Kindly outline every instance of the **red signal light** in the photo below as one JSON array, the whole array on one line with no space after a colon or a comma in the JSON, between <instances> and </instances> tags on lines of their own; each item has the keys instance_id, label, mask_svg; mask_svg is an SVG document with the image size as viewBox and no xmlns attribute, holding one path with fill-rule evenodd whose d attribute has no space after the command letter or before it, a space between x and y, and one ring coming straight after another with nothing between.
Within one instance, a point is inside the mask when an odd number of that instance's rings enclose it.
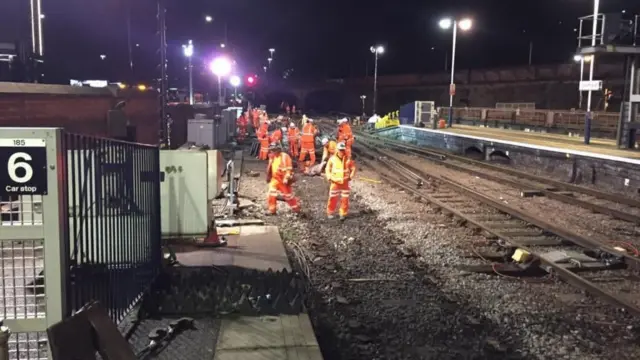
<instances>
[{"instance_id":1,"label":"red signal light","mask_svg":"<svg viewBox=\"0 0 640 360\"><path fill-rule=\"evenodd\" d=\"M247 83L251 85L255 83L256 79L252 76L249 76L247 79Z\"/></svg>"}]
</instances>

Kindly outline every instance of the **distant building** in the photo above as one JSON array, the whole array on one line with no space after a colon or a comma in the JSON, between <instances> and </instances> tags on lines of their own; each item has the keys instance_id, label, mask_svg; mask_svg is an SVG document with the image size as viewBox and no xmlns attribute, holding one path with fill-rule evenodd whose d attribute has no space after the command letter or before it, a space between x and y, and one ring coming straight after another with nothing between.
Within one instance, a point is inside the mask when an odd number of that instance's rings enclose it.
<instances>
[{"instance_id":1,"label":"distant building","mask_svg":"<svg viewBox=\"0 0 640 360\"><path fill-rule=\"evenodd\" d=\"M37 82L41 82L43 75L44 48L43 39L43 23L44 15L42 11L41 0L1 0L2 4L2 11L0 11L0 81Z\"/></svg>"}]
</instances>

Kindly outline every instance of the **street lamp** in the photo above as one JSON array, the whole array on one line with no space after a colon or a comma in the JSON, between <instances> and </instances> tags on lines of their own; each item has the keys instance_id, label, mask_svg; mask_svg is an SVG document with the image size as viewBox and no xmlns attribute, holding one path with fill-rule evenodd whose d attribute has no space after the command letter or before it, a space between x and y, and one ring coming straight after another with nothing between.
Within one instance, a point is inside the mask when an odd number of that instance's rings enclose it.
<instances>
[{"instance_id":1,"label":"street lamp","mask_svg":"<svg viewBox=\"0 0 640 360\"><path fill-rule=\"evenodd\" d=\"M192 62L192 58L194 51L192 40L189 40L188 44L182 46L183 48L183 54L187 57L188 61L189 83L189 101L192 106L194 103L193 88L193 84L192 69L193 71Z\"/></svg>"},{"instance_id":2,"label":"street lamp","mask_svg":"<svg viewBox=\"0 0 640 360\"><path fill-rule=\"evenodd\" d=\"M235 75L230 77L230 84L234 89L234 98L237 98L237 89L240 84L241 84L241 80L239 76L238 76Z\"/></svg>"},{"instance_id":3,"label":"street lamp","mask_svg":"<svg viewBox=\"0 0 640 360\"><path fill-rule=\"evenodd\" d=\"M263 69L266 74L267 71L267 66L263 66Z\"/></svg>"},{"instance_id":4,"label":"street lamp","mask_svg":"<svg viewBox=\"0 0 640 360\"><path fill-rule=\"evenodd\" d=\"M225 43L221 43L220 46L221 48L225 48L226 46L226 44Z\"/></svg>"},{"instance_id":5,"label":"street lamp","mask_svg":"<svg viewBox=\"0 0 640 360\"><path fill-rule=\"evenodd\" d=\"M273 60L274 59L270 57L266 60L268 60L268 66L270 69L271 65L271 64Z\"/></svg>"},{"instance_id":6,"label":"street lamp","mask_svg":"<svg viewBox=\"0 0 640 360\"><path fill-rule=\"evenodd\" d=\"M365 116L365 104L366 94L365 96L364 94L360 96L360 98L362 102L362 115L364 119Z\"/></svg>"},{"instance_id":7,"label":"street lamp","mask_svg":"<svg viewBox=\"0 0 640 360\"><path fill-rule=\"evenodd\" d=\"M376 113L377 97L377 89L378 59L380 55L384 53L385 50L383 46L379 45L375 45L377 46L371 46L370 49L371 53L373 53L375 58L374 65L374 81L373 96L372 111L374 115Z\"/></svg>"},{"instance_id":8,"label":"street lamp","mask_svg":"<svg viewBox=\"0 0 640 360\"><path fill-rule=\"evenodd\" d=\"M378 62L378 59L380 55L384 53L385 50L383 46L379 45L375 45L377 46L371 46L370 49L371 53L373 53L375 58L374 65L374 76L373 95L372 114L376 114L377 87Z\"/></svg>"},{"instance_id":9,"label":"street lamp","mask_svg":"<svg viewBox=\"0 0 640 360\"><path fill-rule=\"evenodd\" d=\"M449 107L448 126L451 127L452 126L453 118L453 97L455 94L455 81L454 77L455 71L455 57L456 53L457 31L458 28L463 31L467 31L471 29L472 25L472 20L467 18L463 19L459 21L454 19L447 18L440 20L439 25L442 29L447 29L452 28L453 37L452 44L451 74L451 80L449 92L450 94L450 102Z\"/></svg>"},{"instance_id":10,"label":"street lamp","mask_svg":"<svg viewBox=\"0 0 640 360\"><path fill-rule=\"evenodd\" d=\"M218 84L218 101L221 106L223 102L222 93L222 83L221 81L222 77L226 76L230 73L232 69L232 65L230 60L224 57L218 57L211 62L210 67L211 71L217 76Z\"/></svg>"},{"instance_id":11,"label":"street lamp","mask_svg":"<svg viewBox=\"0 0 640 360\"><path fill-rule=\"evenodd\" d=\"M274 48L271 48L268 50L270 54L271 59L272 57L273 59L274 55L273 57L275 50Z\"/></svg>"},{"instance_id":12,"label":"street lamp","mask_svg":"<svg viewBox=\"0 0 640 360\"><path fill-rule=\"evenodd\" d=\"M575 55L574 57L574 61L580 63L580 82L582 82L584 77L584 64L586 63L590 63L592 60L592 56L588 55L589 56ZM578 108L582 110L583 97L583 93L584 92L579 89L579 104Z\"/></svg>"},{"instance_id":13,"label":"street lamp","mask_svg":"<svg viewBox=\"0 0 640 360\"><path fill-rule=\"evenodd\" d=\"M205 20L207 23L211 23L213 21L213 17L209 15L207 15L205 16Z\"/></svg>"},{"instance_id":14,"label":"street lamp","mask_svg":"<svg viewBox=\"0 0 640 360\"><path fill-rule=\"evenodd\" d=\"M585 117L585 127L584 142L587 146L590 144L592 113L591 115L592 92L591 90L588 90L587 99L587 111ZM596 44L596 40L598 31L598 20L600 1L598 0L594 0L593 22L592 25L592 37L591 46L595 48ZM595 62L595 58L593 57L590 62L589 81L593 81L594 73ZM604 28L604 22L603 25Z\"/></svg>"},{"instance_id":15,"label":"street lamp","mask_svg":"<svg viewBox=\"0 0 640 360\"><path fill-rule=\"evenodd\" d=\"M101 53L100 58L101 60L105 60L106 59L106 55L102 54Z\"/></svg>"}]
</instances>

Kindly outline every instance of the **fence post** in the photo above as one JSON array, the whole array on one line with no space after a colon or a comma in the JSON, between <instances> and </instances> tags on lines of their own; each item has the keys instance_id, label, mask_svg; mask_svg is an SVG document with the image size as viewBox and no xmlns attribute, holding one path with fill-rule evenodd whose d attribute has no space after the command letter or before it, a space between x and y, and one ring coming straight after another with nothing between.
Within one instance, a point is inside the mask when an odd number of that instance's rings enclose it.
<instances>
[{"instance_id":1,"label":"fence post","mask_svg":"<svg viewBox=\"0 0 640 360\"><path fill-rule=\"evenodd\" d=\"M4 320L0 320L0 360L9 360L9 345L10 329L6 326L4 326Z\"/></svg>"}]
</instances>

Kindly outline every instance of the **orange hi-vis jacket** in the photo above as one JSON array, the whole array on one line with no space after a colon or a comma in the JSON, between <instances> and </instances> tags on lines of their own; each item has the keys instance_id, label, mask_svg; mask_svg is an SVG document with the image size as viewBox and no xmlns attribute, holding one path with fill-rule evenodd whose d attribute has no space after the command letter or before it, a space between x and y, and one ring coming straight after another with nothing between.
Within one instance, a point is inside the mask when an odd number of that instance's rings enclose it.
<instances>
[{"instance_id":1,"label":"orange hi-vis jacket","mask_svg":"<svg viewBox=\"0 0 640 360\"><path fill-rule=\"evenodd\" d=\"M270 158L267 169L268 174L271 178L271 182L275 181L281 184L287 183L292 179L293 175L293 165L291 157L285 152L281 152L278 156L274 156L271 160Z\"/></svg>"},{"instance_id":2,"label":"orange hi-vis jacket","mask_svg":"<svg viewBox=\"0 0 640 360\"><path fill-rule=\"evenodd\" d=\"M353 135L351 127L348 123L343 123L338 126L338 131L337 138L339 142L343 142L346 144L352 141Z\"/></svg>"},{"instance_id":3,"label":"orange hi-vis jacket","mask_svg":"<svg viewBox=\"0 0 640 360\"><path fill-rule=\"evenodd\" d=\"M335 141L331 140L323 147L323 150L322 161L326 161L327 160L336 153L337 144Z\"/></svg>"},{"instance_id":4,"label":"orange hi-vis jacket","mask_svg":"<svg viewBox=\"0 0 640 360\"><path fill-rule=\"evenodd\" d=\"M277 129L271 134L270 141L272 143L279 143L282 141L283 137L283 135L281 129Z\"/></svg>"},{"instance_id":5,"label":"orange hi-vis jacket","mask_svg":"<svg viewBox=\"0 0 640 360\"><path fill-rule=\"evenodd\" d=\"M299 129L294 127L295 128L292 128L290 127L287 132L288 139L290 143L296 143L299 141L300 133Z\"/></svg>"},{"instance_id":6,"label":"orange hi-vis jacket","mask_svg":"<svg viewBox=\"0 0 640 360\"><path fill-rule=\"evenodd\" d=\"M302 146L308 148L315 147L315 136L317 135L318 131L315 126L311 123L306 123L308 124L305 124L302 130L301 138L301 142Z\"/></svg>"},{"instance_id":7,"label":"orange hi-vis jacket","mask_svg":"<svg viewBox=\"0 0 640 360\"><path fill-rule=\"evenodd\" d=\"M268 124L265 122L263 122L260 126L256 134L259 140L265 140L267 137L268 139Z\"/></svg>"},{"instance_id":8,"label":"orange hi-vis jacket","mask_svg":"<svg viewBox=\"0 0 640 360\"><path fill-rule=\"evenodd\" d=\"M343 184L347 183L354 178L356 170L354 161L349 158L345 155L341 158L336 154L331 157L328 162L325 171L326 178L331 182L337 184Z\"/></svg>"}]
</instances>

